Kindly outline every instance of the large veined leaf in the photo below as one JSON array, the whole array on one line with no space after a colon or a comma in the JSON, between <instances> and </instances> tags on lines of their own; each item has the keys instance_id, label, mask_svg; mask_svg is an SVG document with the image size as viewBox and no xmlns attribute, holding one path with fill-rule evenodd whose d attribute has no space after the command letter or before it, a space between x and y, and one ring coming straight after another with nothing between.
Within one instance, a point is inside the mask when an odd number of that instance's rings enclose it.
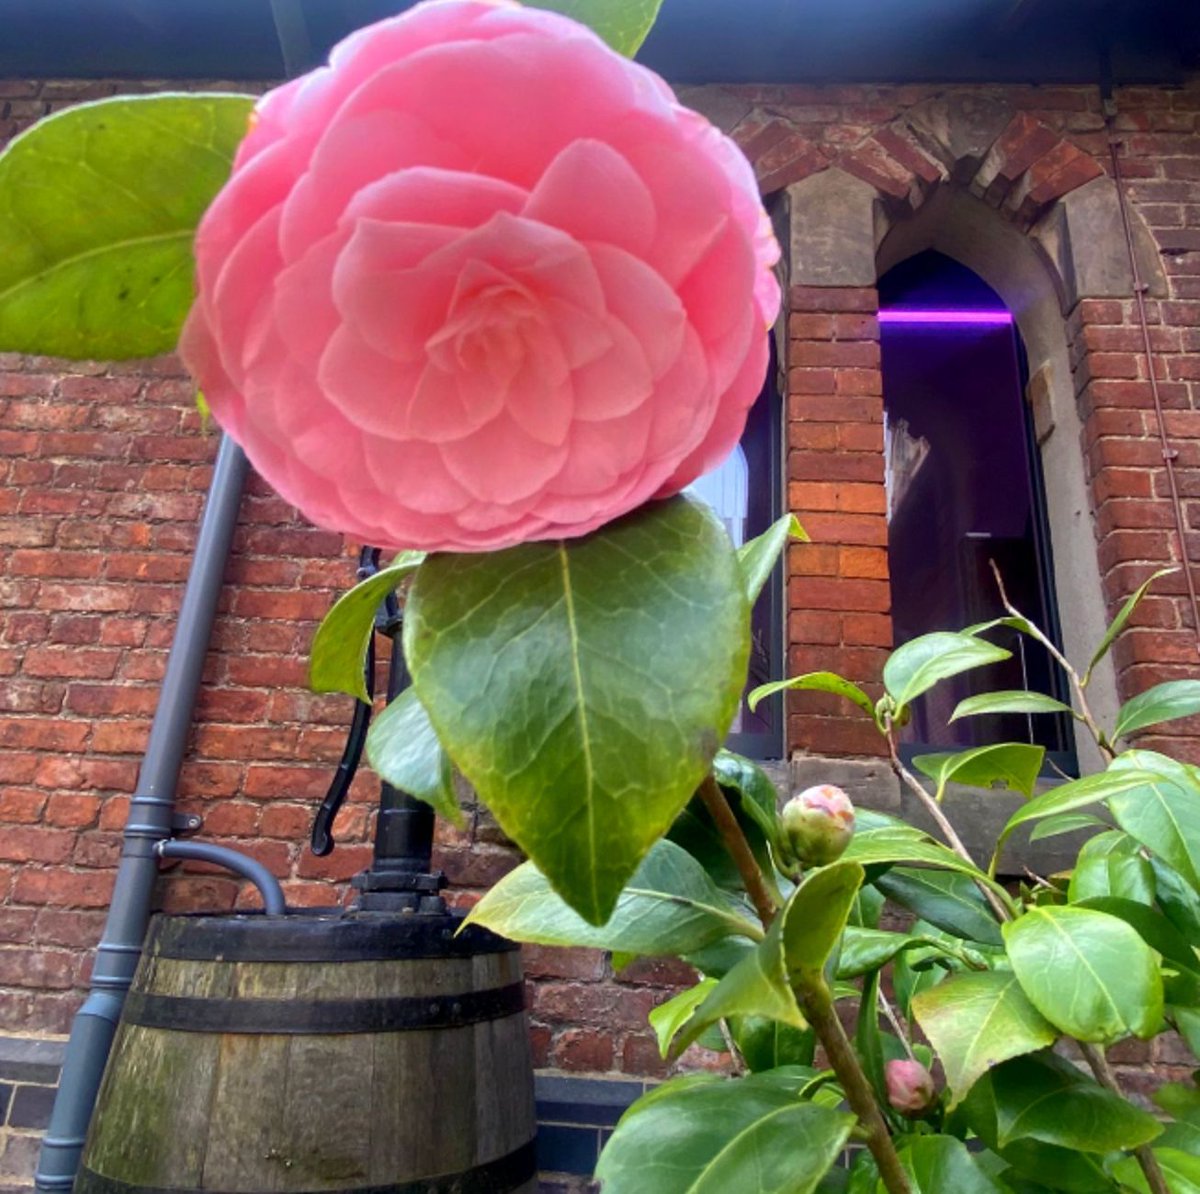
<instances>
[{"instance_id":1,"label":"large veined leaf","mask_svg":"<svg viewBox=\"0 0 1200 1194\"><path fill-rule=\"evenodd\" d=\"M953 721L963 717L1012 713L1036 714L1041 713L1064 713L1073 714L1073 710L1064 703L1044 694L1022 690L1002 690L969 697L959 702L948 720Z\"/></svg>"},{"instance_id":2,"label":"large veined leaf","mask_svg":"<svg viewBox=\"0 0 1200 1194\"><path fill-rule=\"evenodd\" d=\"M451 764L415 692L410 687L399 694L376 718L370 728L366 741L367 760L378 775L389 784L431 805L436 812L461 828L465 823L454 787Z\"/></svg>"},{"instance_id":3,"label":"large veined leaf","mask_svg":"<svg viewBox=\"0 0 1200 1194\"><path fill-rule=\"evenodd\" d=\"M196 93L114 98L74 107L43 120L12 141L0 157L0 350L83 358L122 359L171 352L194 295L192 241L201 216L230 173L234 151L245 134L253 97Z\"/></svg>"},{"instance_id":4,"label":"large veined leaf","mask_svg":"<svg viewBox=\"0 0 1200 1194\"><path fill-rule=\"evenodd\" d=\"M1128 923L1105 913L1073 906L1036 907L1002 928L1013 970L1026 996L1039 1012L1060 1030L1084 1041L1108 1044L1132 1034L1148 1040L1160 1030L1163 1013L1163 988L1157 960L1152 950Z\"/></svg>"},{"instance_id":5,"label":"large veined leaf","mask_svg":"<svg viewBox=\"0 0 1200 1194\"><path fill-rule=\"evenodd\" d=\"M1200 680L1178 680L1159 684L1131 699L1121 707L1114 730L1114 738L1123 736L1148 726L1195 715L1200 712Z\"/></svg>"},{"instance_id":6,"label":"large veined leaf","mask_svg":"<svg viewBox=\"0 0 1200 1194\"><path fill-rule=\"evenodd\" d=\"M911 640L893 652L884 667L883 678L886 689L899 707L906 705L943 679L994 662L1009 658L1011 652L973 635L948 632L934 632Z\"/></svg>"},{"instance_id":7,"label":"large veined leaf","mask_svg":"<svg viewBox=\"0 0 1200 1194\"><path fill-rule=\"evenodd\" d=\"M932 939L916 937L907 934L847 925L837 955L836 977L845 980L856 978L880 968L905 949L937 945Z\"/></svg>"},{"instance_id":8,"label":"large veined leaf","mask_svg":"<svg viewBox=\"0 0 1200 1194\"><path fill-rule=\"evenodd\" d=\"M562 900L532 862L523 863L493 886L466 918L512 940L537 944L592 947L637 955L676 955L698 950L733 933L760 941L763 931L735 911L696 860L675 844L662 840L653 847L620 896L611 918L599 927L586 922Z\"/></svg>"},{"instance_id":9,"label":"large veined leaf","mask_svg":"<svg viewBox=\"0 0 1200 1194\"><path fill-rule=\"evenodd\" d=\"M641 858L672 823L707 772L740 702L749 652L748 604L735 551L716 517L698 501L678 497L648 505L590 535L572 541L529 543L491 554L429 556L416 574L406 604L404 644L415 688L444 746L508 835L523 848L566 901L594 925L604 923Z\"/></svg>"},{"instance_id":10,"label":"large veined leaf","mask_svg":"<svg viewBox=\"0 0 1200 1194\"><path fill-rule=\"evenodd\" d=\"M425 558L424 553L403 551L388 565L340 596L318 627L313 642L310 659L310 684L315 692L341 692L364 701L369 699L364 680L364 659L374 630L377 610L387 596L414 573Z\"/></svg>"},{"instance_id":11,"label":"large veined leaf","mask_svg":"<svg viewBox=\"0 0 1200 1194\"><path fill-rule=\"evenodd\" d=\"M1005 1194L1005 1188L995 1182L977 1163L962 1141L947 1135L908 1136L898 1151L899 1158L909 1178L914 1194Z\"/></svg>"},{"instance_id":12,"label":"large veined leaf","mask_svg":"<svg viewBox=\"0 0 1200 1194\"><path fill-rule=\"evenodd\" d=\"M1191 769L1163 755L1146 751L1130 751L1119 757L1111 766L1110 773L1151 773L1151 779L1144 785L1118 795L1109 801L1109 807L1117 823L1123 830L1172 867L1200 892L1200 788Z\"/></svg>"},{"instance_id":13,"label":"large veined leaf","mask_svg":"<svg viewBox=\"0 0 1200 1194\"><path fill-rule=\"evenodd\" d=\"M650 32L661 8L662 0L531 0L533 6L562 13L590 27L614 49L629 57L634 56Z\"/></svg>"},{"instance_id":14,"label":"large veined leaf","mask_svg":"<svg viewBox=\"0 0 1200 1194\"><path fill-rule=\"evenodd\" d=\"M912 997L912 1012L942 1061L951 1095L949 1108L961 1102L980 1075L1000 1062L1053 1045L1059 1032L1029 1003L1014 974L1001 971L954 974L944 982Z\"/></svg>"},{"instance_id":15,"label":"large veined leaf","mask_svg":"<svg viewBox=\"0 0 1200 1194\"><path fill-rule=\"evenodd\" d=\"M759 686L752 690L747 700L752 712L763 699L778 692L789 690L819 691L842 697L856 705L874 719L875 713L874 704L866 693L856 685L833 672L821 671L801 675L780 681L774 681Z\"/></svg>"},{"instance_id":16,"label":"large veined leaf","mask_svg":"<svg viewBox=\"0 0 1200 1194\"><path fill-rule=\"evenodd\" d=\"M810 1194L843 1148L855 1121L852 1115L799 1099L797 1090L767 1073L723 1081L664 1085L640 1110L637 1105L621 1120L601 1155L596 1172L606 1194L792 1194Z\"/></svg>"},{"instance_id":17,"label":"large veined leaf","mask_svg":"<svg viewBox=\"0 0 1200 1194\"><path fill-rule=\"evenodd\" d=\"M1157 1147L1151 1150L1162 1171L1171 1194L1200 1194L1200 1156L1177 1148ZM1131 1157L1117 1161L1113 1168L1114 1175L1125 1185L1135 1190L1149 1194L1150 1187L1136 1159Z\"/></svg>"},{"instance_id":18,"label":"large veined leaf","mask_svg":"<svg viewBox=\"0 0 1200 1194\"><path fill-rule=\"evenodd\" d=\"M812 981L821 975L845 928L864 876L862 866L844 859L811 873L793 895L779 918L783 924L783 945L788 974L792 983Z\"/></svg>"},{"instance_id":19,"label":"large veined leaf","mask_svg":"<svg viewBox=\"0 0 1200 1194\"><path fill-rule=\"evenodd\" d=\"M811 1065L815 1054L815 1033L810 1029L801 1029L778 1021L756 1016L734 1017L730 1025L734 1041L747 1067L753 1072L769 1070L782 1066Z\"/></svg>"},{"instance_id":20,"label":"large veined leaf","mask_svg":"<svg viewBox=\"0 0 1200 1194\"><path fill-rule=\"evenodd\" d=\"M748 599L752 603L756 600L766 583L780 556L791 539L808 543L809 537L794 514L788 514L777 520L762 534L750 540L739 548L737 554L744 575Z\"/></svg>"},{"instance_id":21,"label":"large veined leaf","mask_svg":"<svg viewBox=\"0 0 1200 1194\"><path fill-rule=\"evenodd\" d=\"M1073 905L1092 897L1114 897L1137 901L1146 905L1152 904L1155 896L1154 875L1150 860L1143 855L1140 844L1122 831L1109 831L1090 838L1079 852L1068 888L1068 899Z\"/></svg>"},{"instance_id":22,"label":"large veined leaf","mask_svg":"<svg viewBox=\"0 0 1200 1194\"><path fill-rule=\"evenodd\" d=\"M1031 842L1045 839L1087 828L1108 828L1107 823L1094 815L1082 813L1064 813L1050 816L1039 822L1032 829L1029 836Z\"/></svg>"},{"instance_id":23,"label":"large veined leaf","mask_svg":"<svg viewBox=\"0 0 1200 1194\"><path fill-rule=\"evenodd\" d=\"M1000 928L993 913L982 897L976 884L964 874L930 868L922 869L896 867L876 879L874 885L892 900L941 929L965 940L992 945L1002 945Z\"/></svg>"},{"instance_id":24,"label":"large veined leaf","mask_svg":"<svg viewBox=\"0 0 1200 1194\"><path fill-rule=\"evenodd\" d=\"M1175 568L1165 568L1155 572L1126 600L1121 609L1108 627L1089 664L1083 678L1084 687L1089 682L1094 668L1106 654L1136 608L1154 582L1162 577L1179 571Z\"/></svg>"},{"instance_id":25,"label":"large veined leaf","mask_svg":"<svg viewBox=\"0 0 1200 1194\"><path fill-rule=\"evenodd\" d=\"M940 792L950 782L992 789L996 784L1030 798L1038 778L1045 752L1044 747L1019 743L1000 743L971 748L962 752L922 755L913 759L914 766L935 782Z\"/></svg>"}]
</instances>

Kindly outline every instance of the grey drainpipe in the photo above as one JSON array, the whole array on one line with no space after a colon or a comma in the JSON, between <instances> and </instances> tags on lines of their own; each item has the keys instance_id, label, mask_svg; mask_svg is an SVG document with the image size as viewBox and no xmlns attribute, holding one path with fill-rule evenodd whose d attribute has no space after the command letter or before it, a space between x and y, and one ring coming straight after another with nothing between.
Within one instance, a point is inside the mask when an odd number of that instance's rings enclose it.
<instances>
[{"instance_id":1,"label":"grey drainpipe","mask_svg":"<svg viewBox=\"0 0 1200 1194\"><path fill-rule=\"evenodd\" d=\"M129 811L112 901L92 972L90 993L74 1019L48 1130L42 1144L35 1181L36 1191L71 1191L93 1107L126 994L138 962L149 919L153 890L158 870L157 845L172 835L174 798L246 476L247 460L239 447L227 437L222 439L144 759Z\"/></svg>"}]
</instances>

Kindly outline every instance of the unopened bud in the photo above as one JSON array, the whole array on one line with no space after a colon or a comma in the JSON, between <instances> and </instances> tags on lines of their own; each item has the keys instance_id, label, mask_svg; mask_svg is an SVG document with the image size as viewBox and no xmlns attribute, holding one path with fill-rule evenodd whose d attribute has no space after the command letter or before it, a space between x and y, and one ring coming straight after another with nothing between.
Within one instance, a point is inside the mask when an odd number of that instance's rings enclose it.
<instances>
[{"instance_id":1,"label":"unopened bud","mask_svg":"<svg viewBox=\"0 0 1200 1194\"><path fill-rule=\"evenodd\" d=\"M885 1080L889 1104L907 1118L920 1118L933 1106L937 1096L933 1077L925 1066L914 1060L889 1060L885 1066Z\"/></svg>"},{"instance_id":2,"label":"unopened bud","mask_svg":"<svg viewBox=\"0 0 1200 1194\"><path fill-rule=\"evenodd\" d=\"M840 788L826 784L809 788L790 799L782 810L781 821L794 855L803 865L820 866L833 862L843 853L850 841L854 831L855 813L850 799Z\"/></svg>"}]
</instances>

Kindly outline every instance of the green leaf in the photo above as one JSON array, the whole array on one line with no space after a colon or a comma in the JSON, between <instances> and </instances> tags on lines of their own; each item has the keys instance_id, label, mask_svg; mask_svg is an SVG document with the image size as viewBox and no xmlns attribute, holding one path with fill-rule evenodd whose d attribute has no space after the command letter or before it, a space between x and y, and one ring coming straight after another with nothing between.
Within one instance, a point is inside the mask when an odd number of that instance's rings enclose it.
<instances>
[{"instance_id":1,"label":"green leaf","mask_svg":"<svg viewBox=\"0 0 1200 1194\"><path fill-rule=\"evenodd\" d=\"M945 678L1010 657L1010 652L973 635L948 632L935 632L911 640L892 653L883 669L883 678L886 689L898 706L904 706Z\"/></svg>"},{"instance_id":2,"label":"green leaf","mask_svg":"<svg viewBox=\"0 0 1200 1194\"><path fill-rule=\"evenodd\" d=\"M928 939L916 938L904 933L889 932L884 930L860 928L848 925L844 932L837 958L836 977L845 980L853 979L877 970L895 957L902 950L930 944Z\"/></svg>"},{"instance_id":3,"label":"green leaf","mask_svg":"<svg viewBox=\"0 0 1200 1194\"><path fill-rule=\"evenodd\" d=\"M1138 843L1125 833L1115 830L1102 833L1090 839L1080 850L1068 889L1068 899L1075 904L1090 898L1111 896L1136 901L1146 905L1153 904L1155 894L1153 869Z\"/></svg>"},{"instance_id":4,"label":"green leaf","mask_svg":"<svg viewBox=\"0 0 1200 1194\"><path fill-rule=\"evenodd\" d=\"M662 0L532 0L533 6L558 12L570 17L591 28L615 50L628 57L633 57L644 41L657 19Z\"/></svg>"},{"instance_id":5,"label":"green leaf","mask_svg":"<svg viewBox=\"0 0 1200 1194\"><path fill-rule=\"evenodd\" d=\"M1162 577L1179 571L1175 568L1165 568L1155 572L1128 598L1108 628L1090 662L1081 682L1086 686L1095 667L1106 654L1134 611L1153 583Z\"/></svg>"},{"instance_id":6,"label":"green leaf","mask_svg":"<svg viewBox=\"0 0 1200 1194\"><path fill-rule=\"evenodd\" d=\"M913 763L922 773L935 781L939 789L950 782L986 788L999 785L1030 798L1037 781L1045 752L1044 747L1018 743L1002 743L977 747L951 754L933 754L914 757Z\"/></svg>"},{"instance_id":7,"label":"green leaf","mask_svg":"<svg viewBox=\"0 0 1200 1194\"><path fill-rule=\"evenodd\" d=\"M1106 771L1064 783L1032 799L1014 813L1004 827L997 844L994 860L999 858L1010 836L1020 825L1046 817L1068 812L1109 799L1122 793L1139 789L1155 778L1151 773L1143 771L1118 770L1115 764Z\"/></svg>"},{"instance_id":8,"label":"green leaf","mask_svg":"<svg viewBox=\"0 0 1200 1194\"><path fill-rule=\"evenodd\" d=\"M914 1194L1004 1194L1004 1190L981 1169L962 1141L947 1135L906 1136L898 1151L899 1158L910 1180Z\"/></svg>"},{"instance_id":9,"label":"green leaf","mask_svg":"<svg viewBox=\"0 0 1200 1194\"><path fill-rule=\"evenodd\" d=\"M1195 1006L1167 1007L1166 1012L1174 1026L1191 1051L1194 1057L1200 1059L1200 1007ZM1196 1002L1194 994L1191 999Z\"/></svg>"},{"instance_id":10,"label":"green leaf","mask_svg":"<svg viewBox=\"0 0 1200 1194\"><path fill-rule=\"evenodd\" d=\"M962 717L1010 713L1036 714L1041 713L1062 713L1073 714L1071 707L1045 694L1021 690L1002 690L969 697L959 702L948 720L954 721Z\"/></svg>"},{"instance_id":11,"label":"green leaf","mask_svg":"<svg viewBox=\"0 0 1200 1194\"><path fill-rule=\"evenodd\" d=\"M965 875L953 872L928 869L894 868L875 880L875 886L892 900L941 929L965 940L998 946L1002 943L999 925L975 883Z\"/></svg>"},{"instance_id":12,"label":"green leaf","mask_svg":"<svg viewBox=\"0 0 1200 1194\"><path fill-rule=\"evenodd\" d=\"M1167 1182L1171 1194L1200 1194L1200 1156L1174 1148L1161 1147L1152 1149ZM1117 1162L1113 1167L1114 1176L1126 1185L1140 1192L1149 1192L1150 1188L1136 1158L1128 1157Z\"/></svg>"},{"instance_id":13,"label":"green leaf","mask_svg":"<svg viewBox=\"0 0 1200 1194\"><path fill-rule=\"evenodd\" d=\"M886 1115L889 1111L884 1073L884 1053L882 1037L878 1025L878 1006L880 973L877 971L868 975L863 983L854 1033L854 1049L860 1061L864 1073L874 1091L881 1110Z\"/></svg>"},{"instance_id":14,"label":"green leaf","mask_svg":"<svg viewBox=\"0 0 1200 1194\"><path fill-rule=\"evenodd\" d=\"M1087 828L1108 828L1107 824L1099 818L1089 814L1074 814L1068 813L1050 816L1035 826L1028 837L1031 842L1041 840Z\"/></svg>"},{"instance_id":15,"label":"green leaf","mask_svg":"<svg viewBox=\"0 0 1200 1194\"><path fill-rule=\"evenodd\" d=\"M968 1102L973 1105L977 1091L990 1097L995 1112L996 1145L1003 1150L1016 1140L1035 1140L1061 1148L1101 1155L1119 1149L1131 1149L1151 1141L1162 1132L1162 1126L1153 1116L1097 1084L1068 1061L1047 1050L1005 1062L981 1076ZM985 1143L990 1143L986 1134L979 1132Z\"/></svg>"},{"instance_id":16,"label":"green leaf","mask_svg":"<svg viewBox=\"0 0 1200 1194\"><path fill-rule=\"evenodd\" d=\"M1155 1103L1177 1120L1187 1122L1200 1128L1200 1089L1195 1084L1169 1083L1160 1087L1151 1097Z\"/></svg>"},{"instance_id":17,"label":"green leaf","mask_svg":"<svg viewBox=\"0 0 1200 1194\"><path fill-rule=\"evenodd\" d=\"M444 746L506 832L538 866L565 900L590 922L602 925L639 861L684 807L707 771L740 703L749 652L749 610L735 553L719 521L702 503L682 497L648 504L597 532L572 541L529 543L489 554L429 556L416 575L406 604L405 649L416 690Z\"/></svg>"},{"instance_id":18,"label":"green leaf","mask_svg":"<svg viewBox=\"0 0 1200 1194\"><path fill-rule=\"evenodd\" d=\"M717 983L716 979L706 978L695 985L682 991L651 1010L648 1017L649 1023L655 1033L661 1055L666 1058L669 1054L672 1041Z\"/></svg>"},{"instance_id":19,"label":"green leaf","mask_svg":"<svg viewBox=\"0 0 1200 1194\"><path fill-rule=\"evenodd\" d=\"M742 545L736 553L745 579L748 601L753 604L761 592L785 547L791 538L808 543L809 537L794 514L788 514L774 522L765 532Z\"/></svg>"},{"instance_id":20,"label":"green leaf","mask_svg":"<svg viewBox=\"0 0 1200 1194\"><path fill-rule=\"evenodd\" d=\"M892 970L892 979L897 1003L903 1015L911 1018L911 1007L913 999L922 991L931 989L946 979L948 971L940 965L927 965L927 959L933 957L933 950L923 952L914 950L901 952L896 958ZM914 961L922 963L918 968Z\"/></svg>"},{"instance_id":21,"label":"green leaf","mask_svg":"<svg viewBox=\"0 0 1200 1194\"><path fill-rule=\"evenodd\" d=\"M412 688L403 691L376 717L367 735L366 750L368 762L381 778L398 789L431 805L437 813L461 829L465 822L453 784L452 767L423 707Z\"/></svg>"},{"instance_id":22,"label":"green leaf","mask_svg":"<svg viewBox=\"0 0 1200 1194\"><path fill-rule=\"evenodd\" d=\"M792 983L809 983L820 977L843 932L864 876L862 867L844 858L810 874L792 896L779 918L783 925L783 944L788 976Z\"/></svg>"},{"instance_id":23,"label":"green leaf","mask_svg":"<svg viewBox=\"0 0 1200 1194\"><path fill-rule=\"evenodd\" d=\"M1165 917L1189 940L1200 941L1200 895L1176 870L1157 858L1152 858L1151 863L1155 873L1156 900Z\"/></svg>"},{"instance_id":24,"label":"green leaf","mask_svg":"<svg viewBox=\"0 0 1200 1194\"><path fill-rule=\"evenodd\" d=\"M0 157L0 350L75 358L123 359L172 351L194 295L192 242L200 218L230 173L234 152L246 132L253 97L196 93L115 98L73 107L41 121L12 141Z\"/></svg>"},{"instance_id":25,"label":"green leaf","mask_svg":"<svg viewBox=\"0 0 1200 1194\"><path fill-rule=\"evenodd\" d=\"M515 941L549 945L582 946L645 955L676 955L692 952L734 933L757 941L763 937L759 927L736 913L696 860L676 845L662 840L654 846L620 896L611 919L600 927L586 922L553 892L549 883L532 862L523 864L497 882L471 911L466 923L477 923Z\"/></svg>"},{"instance_id":26,"label":"green leaf","mask_svg":"<svg viewBox=\"0 0 1200 1194\"><path fill-rule=\"evenodd\" d=\"M387 566L359 583L340 597L318 627L312 645L310 663L310 685L315 692L342 692L365 702L369 699L364 680L364 661L375 626L376 612L388 594L415 572L426 557L421 552L402 552Z\"/></svg>"},{"instance_id":27,"label":"green leaf","mask_svg":"<svg viewBox=\"0 0 1200 1194\"><path fill-rule=\"evenodd\" d=\"M794 689L826 692L842 697L852 702L874 719L874 704L863 690L851 682L833 672L815 672L761 685L752 690L747 699L749 707L753 711L763 699L777 692Z\"/></svg>"},{"instance_id":28,"label":"green leaf","mask_svg":"<svg viewBox=\"0 0 1200 1194\"><path fill-rule=\"evenodd\" d=\"M1111 766L1110 773L1152 773L1148 783L1109 800L1109 807L1118 825L1139 842L1182 875L1196 891L1200 891L1200 791L1191 769L1165 756L1147 751L1129 751L1119 757Z\"/></svg>"},{"instance_id":29,"label":"green leaf","mask_svg":"<svg viewBox=\"0 0 1200 1194\"><path fill-rule=\"evenodd\" d=\"M1200 713L1200 680L1179 680L1159 684L1133 698L1124 704L1119 713L1113 734L1114 740L1151 725L1191 716Z\"/></svg>"},{"instance_id":30,"label":"green leaf","mask_svg":"<svg viewBox=\"0 0 1200 1194\"><path fill-rule=\"evenodd\" d=\"M912 1012L941 1059L951 1095L948 1108L958 1105L981 1074L1000 1062L1053 1045L1059 1033L1026 998L1014 974L1000 971L955 974L942 983L913 997Z\"/></svg>"},{"instance_id":31,"label":"green leaf","mask_svg":"<svg viewBox=\"0 0 1200 1194\"><path fill-rule=\"evenodd\" d=\"M1148 1040L1160 1030L1163 1013L1162 983L1155 954L1128 923L1105 913L1072 906L1034 908L1002 928L1013 970L1030 1001L1057 1029L1084 1041L1108 1044L1132 1034Z\"/></svg>"},{"instance_id":32,"label":"green leaf","mask_svg":"<svg viewBox=\"0 0 1200 1194\"><path fill-rule=\"evenodd\" d=\"M800 1029L782 1022L757 1016L734 1017L730 1026L733 1039L747 1066L753 1073L769 1070L782 1066L812 1065L815 1052L815 1035L811 1029Z\"/></svg>"},{"instance_id":33,"label":"green leaf","mask_svg":"<svg viewBox=\"0 0 1200 1194\"><path fill-rule=\"evenodd\" d=\"M810 1194L844 1146L855 1121L852 1115L797 1098L800 1075L790 1085L765 1074L717 1082L660 1087L644 1108L626 1113L602 1152L596 1172L606 1194L795 1194Z\"/></svg>"}]
</instances>

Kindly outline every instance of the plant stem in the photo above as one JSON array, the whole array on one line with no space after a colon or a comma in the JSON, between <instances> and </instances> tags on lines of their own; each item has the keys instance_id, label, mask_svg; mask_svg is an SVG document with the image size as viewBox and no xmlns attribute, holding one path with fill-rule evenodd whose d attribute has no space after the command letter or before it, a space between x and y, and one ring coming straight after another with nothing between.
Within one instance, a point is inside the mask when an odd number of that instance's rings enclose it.
<instances>
[{"instance_id":1,"label":"plant stem","mask_svg":"<svg viewBox=\"0 0 1200 1194\"><path fill-rule=\"evenodd\" d=\"M888 725L887 738L892 768L900 779L918 798L943 835L946 842L953 851L975 868L975 862L939 805L924 787L904 765L899 756L893 729ZM1013 919L1010 912L987 883L975 879L977 885L1000 921Z\"/></svg>"},{"instance_id":2,"label":"plant stem","mask_svg":"<svg viewBox=\"0 0 1200 1194\"><path fill-rule=\"evenodd\" d=\"M896 1012L880 986L876 993L879 1005L901 1043L909 1059L916 1060L906 1028L901 1022Z\"/></svg>"},{"instance_id":3,"label":"plant stem","mask_svg":"<svg viewBox=\"0 0 1200 1194\"><path fill-rule=\"evenodd\" d=\"M1123 1094L1102 1049L1092 1044L1080 1042L1080 1048L1098 1083L1105 1088L1123 1098ZM1133 1151L1152 1194L1170 1194L1170 1190L1156 1158L1148 1145L1141 1145Z\"/></svg>"},{"instance_id":4,"label":"plant stem","mask_svg":"<svg viewBox=\"0 0 1200 1194\"><path fill-rule=\"evenodd\" d=\"M710 772L701 783L698 794L714 822L737 868L743 883L764 928L768 928L774 919L777 909L776 901L769 890L749 843L724 794Z\"/></svg>"},{"instance_id":5,"label":"plant stem","mask_svg":"<svg viewBox=\"0 0 1200 1194\"><path fill-rule=\"evenodd\" d=\"M911 1194L911 1188L870 1085L837 1016L831 996L823 978L819 976L793 987L799 1006L815 1032L842 1087L848 1104L866 1131L866 1143L878 1167L882 1181L889 1194Z\"/></svg>"}]
</instances>

